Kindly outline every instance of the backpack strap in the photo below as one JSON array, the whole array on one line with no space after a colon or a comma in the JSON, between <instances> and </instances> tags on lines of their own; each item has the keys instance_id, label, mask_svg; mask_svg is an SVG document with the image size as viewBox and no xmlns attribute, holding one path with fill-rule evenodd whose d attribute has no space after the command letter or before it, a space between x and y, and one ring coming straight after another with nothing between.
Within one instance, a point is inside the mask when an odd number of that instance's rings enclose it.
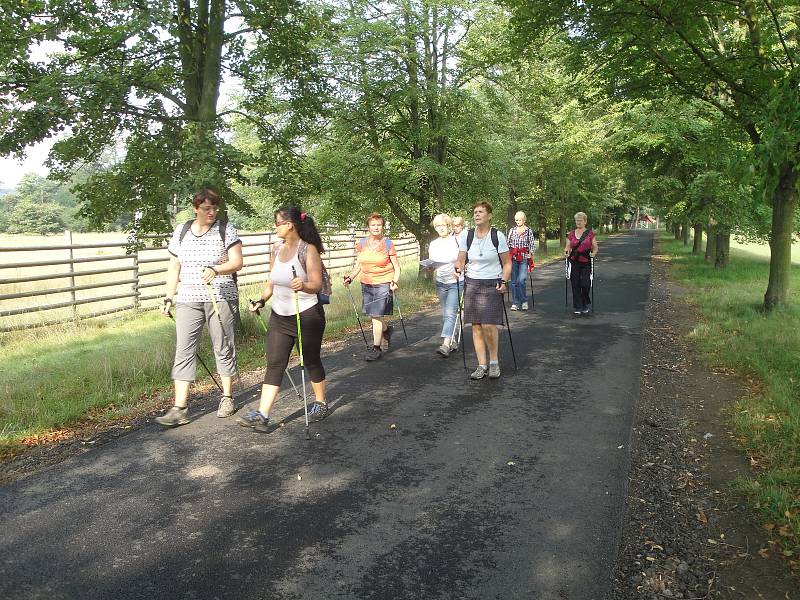
<instances>
[{"instance_id":1,"label":"backpack strap","mask_svg":"<svg viewBox=\"0 0 800 600\"><path fill-rule=\"evenodd\" d=\"M180 245L190 229L195 220L191 219L192 220L189 220L184 223L179 236L179 245Z\"/></svg>"},{"instance_id":2,"label":"backpack strap","mask_svg":"<svg viewBox=\"0 0 800 600\"><path fill-rule=\"evenodd\" d=\"M387 237L383 238L385 239L386 253L388 257L390 255L391 243L390 239Z\"/></svg>"}]
</instances>

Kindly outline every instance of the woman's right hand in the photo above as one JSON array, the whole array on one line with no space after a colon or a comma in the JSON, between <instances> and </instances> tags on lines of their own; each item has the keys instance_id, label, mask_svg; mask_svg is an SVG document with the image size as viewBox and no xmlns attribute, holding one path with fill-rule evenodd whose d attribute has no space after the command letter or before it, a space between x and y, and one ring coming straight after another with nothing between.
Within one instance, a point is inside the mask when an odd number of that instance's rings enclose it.
<instances>
[{"instance_id":1,"label":"woman's right hand","mask_svg":"<svg viewBox=\"0 0 800 600\"><path fill-rule=\"evenodd\" d=\"M256 301L249 301L249 311L253 313L257 313L265 307L265 302L263 298Z\"/></svg>"},{"instance_id":2,"label":"woman's right hand","mask_svg":"<svg viewBox=\"0 0 800 600\"><path fill-rule=\"evenodd\" d=\"M349 286L352 282L352 277L350 276L344 276L343 278L343 282L345 286Z\"/></svg>"},{"instance_id":3,"label":"woman's right hand","mask_svg":"<svg viewBox=\"0 0 800 600\"><path fill-rule=\"evenodd\" d=\"M168 297L164 297L161 313L164 316L171 317L171 311L173 304L173 299Z\"/></svg>"}]
</instances>

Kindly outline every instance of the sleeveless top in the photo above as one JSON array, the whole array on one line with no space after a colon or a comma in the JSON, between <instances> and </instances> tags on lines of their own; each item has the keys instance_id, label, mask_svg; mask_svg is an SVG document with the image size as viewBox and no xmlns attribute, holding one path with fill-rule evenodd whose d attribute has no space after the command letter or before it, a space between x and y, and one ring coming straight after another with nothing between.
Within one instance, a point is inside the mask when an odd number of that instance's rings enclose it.
<instances>
[{"instance_id":1,"label":"sleeveless top","mask_svg":"<svg viewBox=\"0 0 800 600\"><path fill-rule=\"evenodd\" d=\"M295 306L294 291L290 288L290 283L293 277L292 270L293 265L298 276L303 282L308 283L307 273L300 262L296 251L291 259L287 262L282 262L279 258L279 252L275 249L275 255L270 275L270 280L273 284L273 292L271 304L271 310L276 314L282 316L293 316L295 312ZM318 304L318 296L301 291L298 292L299 310L302 312Z\"/></svg>"}]
</instances>

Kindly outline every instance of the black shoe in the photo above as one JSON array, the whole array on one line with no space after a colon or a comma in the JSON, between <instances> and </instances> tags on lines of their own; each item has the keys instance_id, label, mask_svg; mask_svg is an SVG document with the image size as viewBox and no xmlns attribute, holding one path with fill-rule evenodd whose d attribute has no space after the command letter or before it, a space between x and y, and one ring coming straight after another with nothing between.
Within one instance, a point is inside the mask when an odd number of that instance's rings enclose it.
<instances>
[{"instance_id":1,"label":"black shoe","mask_svg":"<svg viewBox=\"0 0 800 600\"><path fill-rule=\"evenodd\" d=\"M381 358L382 354L382 349L378 346L374 346L366 352L365 360L370 362L375 361Z\"/></svg>"},{"instance_id":2,"label":"black shoe","mask_svg":"<svg viewBox=\"0 0 800 600\"><path fill-rule=\"evenodd\" d=\"M329 412L329 408L327 403L323 403L315 402L308 412L309 421L313 422L317 422L323 420L327 416Z\"/></svg>"},{"instance_id":3,"label":"black shoe","mask_svg":"<svg viewBox=\"0 0 800 600\"><path fill-rule=\"evenodd\" d=\"M383 333L383 338L386 342L387 346L387 350L390 347L391 343L391 339L393 332L393 326L389 325Z\"/></svg>"}]
</instances>

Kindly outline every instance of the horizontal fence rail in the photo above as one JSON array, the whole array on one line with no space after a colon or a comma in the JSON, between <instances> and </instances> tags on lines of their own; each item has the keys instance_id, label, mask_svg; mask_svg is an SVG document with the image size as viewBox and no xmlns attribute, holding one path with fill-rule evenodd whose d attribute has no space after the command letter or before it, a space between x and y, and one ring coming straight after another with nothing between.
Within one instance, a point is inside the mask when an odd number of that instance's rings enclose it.
<instances>
[{"instance_id":1,"label":"horizontal fence rail","mask_svg":"<svg viewBox=\"0 0 800 600\"><path fill-rule=\"evenodd\" d=\"M112 242L72 243L72 232L64 233L64 243L51 245L0 245L0 332L44 326L107 315L124 311L151 310L160 307L170 255L167 251L168 235L149 235L144 238L152 245L128 252L128 239ZM243 232L238 235L242 240L244 267L238 274L239 285L253 285L264 281L268 274L272 246L278 239L273 232ZM364 229L336 230L326 228L321 231L326 250L322 260L331 273L351 269L356 259L355 242L368 234ZM414 237L406 234L392 239L399 258L419 257L419 247Z\"/></svg>"}]
</instances>

